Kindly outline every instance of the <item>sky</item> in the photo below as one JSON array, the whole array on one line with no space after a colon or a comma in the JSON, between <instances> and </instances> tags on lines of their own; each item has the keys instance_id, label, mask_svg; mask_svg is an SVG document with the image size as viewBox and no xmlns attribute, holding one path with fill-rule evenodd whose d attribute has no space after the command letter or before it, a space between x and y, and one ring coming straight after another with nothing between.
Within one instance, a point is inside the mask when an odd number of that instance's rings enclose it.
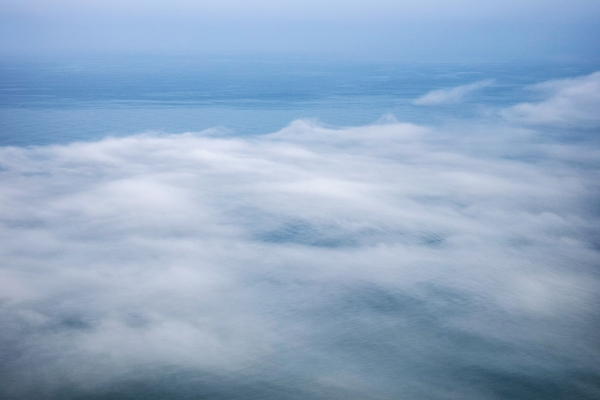
<instances>
[{"instance_id":1,"label":"sky","mask_svg":"<svg viewBox=\"0 0 600 400\"><path fill-rule=\"evenodd\" d=\"M0 54L6 56L27 56L48 57L99 54L117 54L263 56L285 56L346 59L356 61L434 62L532 60L566 60L597 59L600 54L600 46L596 37L600 36L600 4L593 0L511 1L440 0L410 1L375 0L371 1L270 1L266 0L184 1L136 1L1 0L0 5Z\"/></svg>"}]
</instances>

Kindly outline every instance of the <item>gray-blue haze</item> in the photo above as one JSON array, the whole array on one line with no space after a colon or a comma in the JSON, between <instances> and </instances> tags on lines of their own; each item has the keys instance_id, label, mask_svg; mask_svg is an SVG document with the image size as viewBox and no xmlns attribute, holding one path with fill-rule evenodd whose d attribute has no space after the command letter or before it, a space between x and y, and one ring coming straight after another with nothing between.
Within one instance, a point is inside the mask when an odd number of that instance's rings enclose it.
<instances>
[{"instance_id":1,"label":"gray-blue haze","mask_svg":"<svg viewBox=\"0 0 600 400\"><path fill-rule=\"evenodd\" d=\"M591 113L561 122L516 106L523 103L544 104L565 96L586 106L597 101L597 89L570 97L531 89L530 84L583 76L586 88L598 80L591 76L600 66L591 64L372 64L311 62L289 59L118 59L59 62L4 61L0 67L0 184L5 190L0 213L3 291L0 295L0 397L8 399L392 399L600 399L600 291L599 118ZM442 100L415 101L438 89L447 89ZM447 92L479 82L472 90Z\"/></svg>"}]
</instances>

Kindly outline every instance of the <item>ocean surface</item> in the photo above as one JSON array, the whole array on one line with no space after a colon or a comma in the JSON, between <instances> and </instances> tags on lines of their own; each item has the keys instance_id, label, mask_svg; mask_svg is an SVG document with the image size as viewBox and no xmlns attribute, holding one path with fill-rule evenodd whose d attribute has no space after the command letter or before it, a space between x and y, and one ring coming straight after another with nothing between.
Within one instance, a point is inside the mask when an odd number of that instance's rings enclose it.
<instances>
[{"instance_id":1,"label":"ocean surface","mask_svg":"<svg viewBox=\"0 0 600 400\"><path fill-rule=\"evenodd\" d=\"M600 83L600 65L582 62L434 64L345 63L295 59L110 57L81 59L0 61L0 399L50 399L386 399L479 400L600 399Z\"/></svg>"},{"instance_id":2,"label":"ocean surface","mask_svg":"<svg viewBox=\"0 0 600 400\"><path fill-rule=\"evenodd\" d=\"M151 131L162 133L197 132L216 127L228 134L245 136L276 132L299 118L313 119L329 126L356 126L374 123L383 117L392 115L399 121L433 125L459 119L476 118L485 111L535 99L538 94L527 90L528 85L550 80L585 75L594 72L599 66L589 63L520 64L516 63L432 64L370 64L306 61L299 59L250 60L244 59L174 59L116 57L90 60L35 61L0 60L0 145L24 146L54 144L95 140L108 136L124 136ZM450 88L481 81L491 81L487 88L471 94L457 104L447 104L433 108L413 105L415 99L431 90Z\"/></svg>"}]
</instances>

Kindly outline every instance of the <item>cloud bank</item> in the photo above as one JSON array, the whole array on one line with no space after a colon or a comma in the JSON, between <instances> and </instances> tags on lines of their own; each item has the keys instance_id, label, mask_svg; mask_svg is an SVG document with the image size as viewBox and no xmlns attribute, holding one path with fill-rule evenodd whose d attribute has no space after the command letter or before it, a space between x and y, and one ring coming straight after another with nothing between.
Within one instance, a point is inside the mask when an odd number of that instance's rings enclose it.
<instances>
[{"instance_id":1,"label":"cloud bank","mask_svg":"<svg viewBox=\"0 0 600 400\"><path fill-rule=\"evenodd\" d=\"M600 78L600 72L596 72L587 76L551 81L531 86L532 91L540 93L544 99L538 102L528 102L519 104L502 111L503 116L516 122L529 124L565 127L596 128L600 126Z\"/></svg>"},{"instance_id":2,"label":"cloud bank","mask_svg":"<svg viewBox=\"0 0 600 400\"><path fill-rule=\"evenodd\" d=\"M413 101L414 105L428 106L444 104L455 104L463 102L467 96L493 84L493 80L485 80L483 81L479 81L471 84L458 86L450 89L445 89L433 90L418 98Z\"/></svg>"},{"instance_id":3,"label":"cloud bank","mask_svg":"<svg viewBox=\"0 0 600 400\"><path fill-rule=\"evenodd\" d=\"M247 138L221 136L217 130L168 136L151 134L60 146L0 149L0 322L0 396L4 398L318 398L405 398L456 399L597 398L600 393L599 294L600 236L598 146L546 139L542 133L515 127L466 123L457 130L393 123L333 129L300 119L276 134Z\"/></svg>"}]
</instances>

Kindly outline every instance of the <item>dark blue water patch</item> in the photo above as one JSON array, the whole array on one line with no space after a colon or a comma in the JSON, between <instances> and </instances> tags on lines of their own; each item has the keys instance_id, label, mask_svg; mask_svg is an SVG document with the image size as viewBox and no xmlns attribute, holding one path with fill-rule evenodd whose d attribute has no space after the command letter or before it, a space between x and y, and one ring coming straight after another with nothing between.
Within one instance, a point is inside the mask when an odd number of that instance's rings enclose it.
<instances>
[{"instance_id":1,"label":"dark blue water patch","mask_svg":"<svg viewBox=\"0 0 600 400\"><path fill-rule=\"evenodd\" d=\"M78 316L68 316L61 320L56 328L56 329L61 330L65 329L70 330L89 330L93 327L91 323L85 319Z\"/></svg>"},{"instance_id":2,"label":"dark blue water patch","mask_svg":"<svg viewBox=\"0 0 600 400\"><path fill-rule=\"evenodd\" d=\"M399 227L375 226L351 227L335 224L317 224L304 220L294 220L278 223L276 229L260 229L260 222L250 228L255 239L263 242L277 244L292 244L315 247L330 248L353 248L365 246L374 246L380 244L399 244L425 246L432 248L443 249L446 241L446 235L438 232L408 232ZM260 221L260 217L255 216Z\"/></svg>"},{"instance_id":3,"label":"dark blue water patch","mask_svg":"<svg viewBox=\"0 0 600 400\"><path fill-rule=\"evenodd\" d=\"M422 310L426 304L422 299L415 295L392 288L376 285L363 285L358 287L348 288L344 291L344 297L341 301L341 308L353 314L362 312L371 313L395 314L399 316L409 316L417 310ZM418 315L422 315L422 312L417 312Z\"/></svg>"},{"instance_id":4,"label":"dark blue water patch","mask_svg":"<svg viewBox=\"0 0 600 400\"><path fill-rule=\"evenodd\" d=\"M402 290L397 287L371 284L364 284L340 288L339 306L346 312L356 315L361 313L370 314L377 314L411 320L415 322L428 324L433 323L440 324L442 320L453 317L466 315L470 313L481 312L485 307L484 299L467 292L461 291L437 284L429 283L423 283L409 290Z\"/></svg>"},{"instance_id":5,"label":"dark blue water patch","mask_svg":"<svg viewBox=\"0 0 600 400\"><path fill-rule=\"evenodd\" d=\"M295 380L282 378L257 380L251 383L246 379L236 379L230 376L219 376L201 371L184 371L172 372L152 371L144 377L134 377L88 388L66 385L58 389L30 388L23 393L3 393L8 396L2 398L18 400L34 398L76 400L118 400L157 399L191 400L210 399L221 400L322 399L375 399L408 397L440 400L450 398L473 399L507 399L530 400L561 399L589 400L596 399L598 394L597 375L587 373L583 371L569 371L562 375L530 375L507 371L506 372L492 371L474 367L455 370L454 375L458 381L442 379L438 376L431 376L429 391L419 388L419 382L407 383L404 388L396 391L376 390L358 393L346 390L341 386L328 388L321 382L306 382L299 377ZM470 383L465 380L465 376L469 377ZM356 377L361 382L364 377Z\"/></svg>"},{"instance_id":6,"label":"dark blue water patch","mask_svg":"<svg viewBox=\"0 0 600 400\"><path fill-rule=\"evenodd\" d=\"M371 323L386 321L385 326L412 326L411 329L426 330L433 334L443 332L447 321L496 310L493 302L481 295L450 287L439 283L427 282L418 284L408 288L402 288L394 285L378 284L363 282L329 282L325 283L308 279L295 279L293 273L288 276L260 276L248 281L247 286L252 290L256 290L263 294L260 298L268 302L276 299L276 303L270 304L265 308L285 304L291 307L284 311L290 318L319 325L324 321L345 321L349 323L353 320Z\"/></svg>"},{"instance_id":7,"label":"dark blue water patch","mask_svg":"<svg viewBox=\"0 0 600 400\"><path fill-rule=\"evenodd\" d=\"M157 370L147 370L132 374L107 383L92 385L86 385L64 384L57 388L43 385L33 386L17 391L0 393L5 395L5 399L21 400L34 398L76 400L178 400L247 400L303 399L308 398L324 399L328 397L315 395L309 388L287 382L270 379L257 379L253 381L247 379L215 374L209 371L195 370L197 371L183 370L173 371L167 368Z\"/></svg>"},{"instance_id":8,"label":"dark blue water patch","mask_svg":"<svg viewBox=\"0 0 600 400\"><path fill-rule=\"evenodd\" d=\"M559 399L575 399L588 400L600 398L600 374L588 371L566 370L559 373L540 370L529 370L522 368L511 370L492 369L484 366L463 367L456 368L454 375L458 378L467 379L470 385L477 387L481 393L488 397L502 399L530 400Z\"/></svg>"},{"instance_id":9,"label":"dark blue water patch","mask_svg":"<svg viewBox=\"0 0 600 400\"><path fill-rule=\"evenodd\" d=\"M360 243L358 236L334 226L324 226L318 227L304 221L292 221L274 230L257 234L257 238L263 242L280 244L289 243L309 246L330 248L351 247L357 247Z\"/></svg>"},{"instance_id":10,"label":"dark blue water patch","mask_svg":"<svg viewBox=\"0 0 600 400\"><path fill-rule=\"evenodd\" d=\"M442 235L436 234L427 234L422 236L421 237L421 241L426 245L433 247L438 247L442 245L444 243L445 239Z\"/></svg>"}]
</instances>

